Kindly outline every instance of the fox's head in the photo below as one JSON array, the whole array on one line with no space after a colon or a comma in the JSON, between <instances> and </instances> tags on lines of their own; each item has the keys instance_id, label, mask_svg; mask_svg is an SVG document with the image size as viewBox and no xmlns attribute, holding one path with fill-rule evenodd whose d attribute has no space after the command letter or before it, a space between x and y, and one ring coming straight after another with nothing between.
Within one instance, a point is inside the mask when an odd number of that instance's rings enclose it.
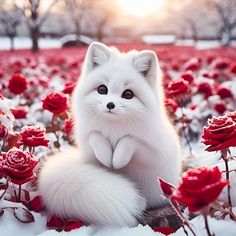
<instances>
[{"instance_id":1,"label":"fox's head","mask_svg":"<svg viewBox=\"0 0 236 236\"><path fill-rule=\"evenodd\" d=\"M126 53L120 53L117 49L108 47L100 43L92 43L88 49L79 83L74 94L74 106L78 106L79 116L86 116L88 120L91 116L98 121L99 118L105 119L108 122L125 120L129 123L146 116L154 115L158 110L158 104L156 101L158 98L155 87L158 79L159 81L159 67L158 60L155 53L152 51L146 50L138 52L137 51L133 51ZM161 81L157 82L161 87ZM162 89L160 89L161 94Z\"/></svg>"}]
</instances>

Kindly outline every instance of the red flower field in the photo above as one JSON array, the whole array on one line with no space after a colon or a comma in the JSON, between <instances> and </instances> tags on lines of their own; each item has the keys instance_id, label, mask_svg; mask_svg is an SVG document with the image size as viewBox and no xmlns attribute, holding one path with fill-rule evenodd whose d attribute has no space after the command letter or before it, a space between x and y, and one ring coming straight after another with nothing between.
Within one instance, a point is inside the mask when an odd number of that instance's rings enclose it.
<instances>
[{"instance_id":1,"label":"red flower field","mask_svg":"<svg viewBox=\"0 0 236 236\"><path fill-rule=\"evenodd\" d=\"M74 143L72 138L73 120L70 111L71 95L81 72L81 67L87 48L77 48L42 50L38 53L32 54L29 50L4 51L0 53L0 144L1 151L0 164L0 199L7 199L14 203L21 202L23 206L13 210L15 218L24 223L34 222L34 211L38 212L45 211L37 194L37 176L40 170L41 163L45 157ZM218 196L229 181L229 163L234 158L233 154L236 143L236 121L235 117L236 103L236 48L218 48L198 51L192 47L182 46L151 46L140 44L115 44L121 51L148 49L154 50L157 54L163 74L163 85L166 97L165 101L166 109L180 136L184 148L193 159L196 155L192 147L201 142L207 156L208 152L219 151L225 164L226 180L222 179L220 169L194 169L184 174L180 186L169 186L162 182L165 196L178 208L178 202L182 203L192 211L196 211L211 204ZM48 220L48 227L60 230L70 231L83 225L78 219L67 221L53 217ZM228 213L234 221L236 218L230 209L231 201L228 190L228 206L222 208L227 214L222 215L222 220ZM16 209L27 212L21 220L15 213ZM0 207L0 218L6 207ZM164 228L157 225L154 229ZM196 186L195 190L190 188Z\"/></svg>"}]
</instances>

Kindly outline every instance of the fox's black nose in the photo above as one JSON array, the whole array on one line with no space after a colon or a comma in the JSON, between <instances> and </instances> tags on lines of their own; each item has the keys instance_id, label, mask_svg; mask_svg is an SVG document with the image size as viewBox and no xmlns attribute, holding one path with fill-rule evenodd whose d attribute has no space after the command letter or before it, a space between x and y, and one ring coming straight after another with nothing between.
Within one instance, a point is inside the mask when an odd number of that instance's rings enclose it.
<instances>
[{"instance_id":1,"label":"fox's black nose","mask_svg":"<svg viewBox=\"0 0 236 236\"><path fill-rule=\"evenodd\" d=\"M110 109L114 109L115 108L115 104L112 102L110 102L107 104L107 108Z\"/></svg>"}]
</instances>

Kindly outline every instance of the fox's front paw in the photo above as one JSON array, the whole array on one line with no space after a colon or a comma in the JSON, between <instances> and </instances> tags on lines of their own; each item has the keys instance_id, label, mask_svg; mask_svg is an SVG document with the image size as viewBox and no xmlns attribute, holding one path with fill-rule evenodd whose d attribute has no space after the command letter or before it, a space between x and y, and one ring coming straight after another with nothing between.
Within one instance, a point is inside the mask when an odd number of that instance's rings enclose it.
<instances>
[{"instance_id":1,"label":"fox's front paw","mask_svg":"<svg viewBox=\"0 0 236 236\"><path fill-rule=\"evenodd\" d=\"M119 140L115 148L113 155L112 161L112 165L114 169L118 169L122 168L128 164L132 158L136 149L136 142L133 138L129 136L125 136Z\"/></svg>"},{"instance_id":2,"label":"fox's front paw","mask_svg":"<svg viewBox=\"0 0 236 236\"><path fill-rule=\"evenodd\" d=\"M105 166L110 168L112 164L112 147L110 143L104 136L99 133L95 132L93 132L89 137L89 143L92 148L93 151L96 158Z\"/></svg>"}]
</instances>

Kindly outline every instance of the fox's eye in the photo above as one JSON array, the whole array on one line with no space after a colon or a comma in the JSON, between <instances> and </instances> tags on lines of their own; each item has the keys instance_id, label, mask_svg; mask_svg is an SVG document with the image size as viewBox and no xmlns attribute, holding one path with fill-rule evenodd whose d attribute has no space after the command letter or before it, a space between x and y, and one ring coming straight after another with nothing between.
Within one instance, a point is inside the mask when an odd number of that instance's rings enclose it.
<instances>
[{"instance_id":1,"label":"fox's eye","mask_svg":"<svg viewBox=\"0 0 236 236\"><path fill-rule=\"evenodd\" d=\"M104 85L100 85L97 89L98 93L101 94L107 94L108 92L108 90L106 86Z\"/></svg>"},{"instance_id":2,"label":"fox's eye","mask_svg":"<svg viewBox=\"0 0 236 236\"><path fill-rule=\"evenodd\" d=\"M129 89L125 90L122 94L122 98L128 99L132 99L134 96L134 94L132 90Z\"/></svg>"}]
</instances>

